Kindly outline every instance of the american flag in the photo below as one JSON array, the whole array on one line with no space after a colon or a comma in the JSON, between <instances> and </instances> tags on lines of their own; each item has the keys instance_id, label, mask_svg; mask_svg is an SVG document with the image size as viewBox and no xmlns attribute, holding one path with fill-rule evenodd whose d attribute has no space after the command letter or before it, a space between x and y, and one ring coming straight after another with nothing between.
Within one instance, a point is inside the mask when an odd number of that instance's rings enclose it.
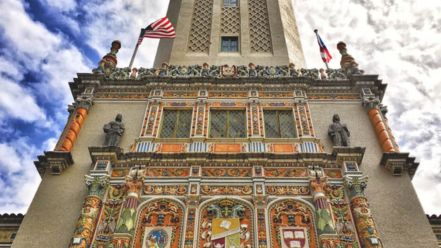
<instances>
[{"instance_id":1,"label":"american flag","mask_svg":"<svg viewBox=\"0 0 441 248\"><path fill-rule=\"evenodd\" d=\"M168 38L172 39L176 37L176 34L174 29L171 23L167 17L164 17L152 23L145 28L141 30L137 45L141 44L144 37L149 38Z\"/></svg>"},{"instance_id":2,"label":"american flag","mask_svg":"<svg viewBox=\"0 0 441 248\"><path fill-rule=\"evenodd\" d=\"M316 34L317 39L320 49L320 51L321 57L324 63L329 63L329 62L332 58L331 53L330 55L329 51L320 37L317 30L314 30L314 31Z\"/></svg>"}]
</instances>

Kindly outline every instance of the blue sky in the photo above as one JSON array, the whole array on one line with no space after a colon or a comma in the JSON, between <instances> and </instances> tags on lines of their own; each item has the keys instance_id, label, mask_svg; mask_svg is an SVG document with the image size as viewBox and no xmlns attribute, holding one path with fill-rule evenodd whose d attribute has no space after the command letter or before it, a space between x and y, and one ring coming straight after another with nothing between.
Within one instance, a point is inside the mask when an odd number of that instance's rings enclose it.
<instances>
[{"instance_id":1,"label":"blue sky","mask_svg":"<svg viewBox=\"0 0 441 248\"><path fill-rule=\"evenodd\" d=\"M156 19L165 15L169 0L32 0L28 1L14 0L1 0L0 6L0 97L0 212L26 212L40 181L33 164L37 155L53 148L67 118L67 105L73 102L68 85L78 72L89 72L109 49L112 40L121 40L123 46L118 55L119 66L127 66L141 27ZM441 0L418 1L414 0L401 1L387 0L340 0L338 4L331 0L316 1L296 0L294 4L308 69L323 67L312 29L317 28L334 57L329 66L338 69L340 56L335 48L336 43L343 39L348 45L349 53L353 55L366 73L377 74L389 85L384 102L388 106L390 123L402 150L408 152L422 162L413 182L426 213L441 213L441 42ZM157 46L157 40L144 40L134 66L152 67Z\"/></svg>"}]
</instances>

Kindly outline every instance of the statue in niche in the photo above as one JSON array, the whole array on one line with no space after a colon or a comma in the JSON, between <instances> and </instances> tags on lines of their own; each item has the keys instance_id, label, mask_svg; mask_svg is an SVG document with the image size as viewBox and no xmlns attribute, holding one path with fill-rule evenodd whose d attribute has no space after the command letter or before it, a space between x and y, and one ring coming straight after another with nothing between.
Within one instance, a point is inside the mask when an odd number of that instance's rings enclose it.
<instances>
[{"instance_id":1,"label":"statue in niche","mask_svg":"<svg viewBox=\"0 0 441 248\"><path fill-rule=\"evenodd\" d=\"M119 144L121 137L124 132L125 128L123 123L122 122L122 116L121 114L117 114L114 121L112 121L104 125L103 129L105 134L106 134L105 139L104 146L111 146L115 147Z\"/></svg>"},{"instance_id":2,"label":"statue in niche","mask_svg":"<svg viewBox=\"0 0 441 248\"><path fill-rule=\"evenodd\" d=\"M350 142L349 137L350 137L350 133L346 125L347 124L341 124L340 122L340 118L338 114L334 114L333 119L333 123L329 126L328 130L328 134L330 137L332 141L334 146L346 146L346 147L350 146Z\"/></svg>"}]
</instances>

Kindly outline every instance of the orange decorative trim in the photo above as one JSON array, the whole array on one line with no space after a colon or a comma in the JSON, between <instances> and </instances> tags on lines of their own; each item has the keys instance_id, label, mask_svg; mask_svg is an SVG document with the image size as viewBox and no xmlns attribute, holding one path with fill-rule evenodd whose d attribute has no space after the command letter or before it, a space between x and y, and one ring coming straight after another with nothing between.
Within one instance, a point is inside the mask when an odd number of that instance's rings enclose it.
<instances>
[{"instance_id":1,"label":"orange decorative trim","mask_svg":"<svg viewBox=\"0 0 441 248\"><path fill-rule=\"evenodd\" d=\"M272 151L275 153L292 153L296 152L296 147L294 145L290 144L273 144L272 147Z\"/></svg>"},{"instance_id":2,"label":"orange decorative trim","mask_svg":"<svg viewBox=\"0 0 441 248\"><path fill-rule=\"evenodd\" d=\"M63 151L71 151L76 140L79 134L81 128L87 116L88 112L89 111L85 108L80 107L76 109L75 115L74 117L69 124L66 134L62 143L61 147L56 150Z\"/></svg>"},{"instance_id":3,"label":"orange decorative trim","mask_svg":"<svg viewBox=\"0 0 441 248\"><path fill-rule=\"evenodd\" d=\"M213 150L214 152L227 153L237 153L242 152L242 149L241 144L214 144L213 146Z\"/></svg>"},{"instance_id":4,"label":"orange decorative trim","mask_svg":"<svg viewBox=\"0 0 441 248\"><path fill-rule=\"evenodd\" d=\"M184 145L182 144L162 144L160 150L161 152L166 153L173 153L184 152Z\"/></svg>"},{"instance_id":5,"label":"orange decorative trim","mask_svg":"<svg viewBox=\"0 0 441 248\"><path fill-rule=\"evenodd\" d=\"M392 138L387 129L386 123L382 120L381 114L378 108L373 108L368 111L368 113L369 117L373 125L379 142L384 152L397 152L396 148L395 148L393 143Z\"/></svg>"}]
</instances>

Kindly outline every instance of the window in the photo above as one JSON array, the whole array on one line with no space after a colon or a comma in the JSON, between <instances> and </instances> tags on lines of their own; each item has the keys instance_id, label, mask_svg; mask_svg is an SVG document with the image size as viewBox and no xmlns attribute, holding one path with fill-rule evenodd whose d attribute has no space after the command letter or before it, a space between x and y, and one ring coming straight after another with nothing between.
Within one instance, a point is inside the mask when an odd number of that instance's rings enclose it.
<instances>
[{"instance_id":1,"label":"window","mask_svg":"<svg viewBox=\"0 0 441 248\"><path fill-rule=\"evenodd\" d=\"M296 136L295 131L294 120L292 110L264 110L265 128L266 138L293 138Z\"/></svg>"},{"instance_id":2,"label":"window","mask_svg":"<svg viewBox=\"0 0 441 248\"><path fill-rule=\"evenodd\" d=\"M163 138L188 138L190 135L191 120L192 114L192 110L164 110L163 114L162 123L162 127L160 137Z\"/></svg>"},{"instance_id":3,"label":"window","mask_svg":"<svg viewBox=\"0 0 441 248\"><path fill-rule=\"evenodd\" d=\"M221 44L221 51L224 52L237 52L239 51L238 42L238 37L222 37Z\"/></svg>"},{"instance_id":4,"label":"window","mask_svg":"<svg viewBox=\"0 0 441 248\"><path fill-rule=\"evenodd\" d=\"M210 116L210 137L215 138L242 138L246 137L246 126L245 111L237 110L212 110Z\"/></svg>"},{"instance_id":5,"label":"window","mask_svg":"<svg viewBox=\"0 0 441 248\"><path fill-rule=\"evenodd\" d=\"M105 160L99 160L96 162L95 169L96 170L106 170L108 169L109 161Z\"/></svg>"},{"instance_id":6,"label":"window","mask_svg":"<svg viewBox=\"0 0 441 248\"><path fill-rule=\"evenodd\" d=\"M238 6L238 1L236 0L224 0L224 6L229 7L234 7Z\"/></svg>"}]
</instances>

